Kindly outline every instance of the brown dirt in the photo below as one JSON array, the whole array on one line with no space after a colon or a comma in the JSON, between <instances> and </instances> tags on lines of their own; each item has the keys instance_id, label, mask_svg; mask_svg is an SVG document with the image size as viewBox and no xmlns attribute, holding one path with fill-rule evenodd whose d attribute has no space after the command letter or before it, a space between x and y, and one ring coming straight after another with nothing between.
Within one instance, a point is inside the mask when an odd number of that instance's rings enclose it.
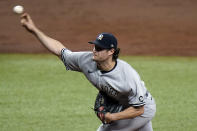
<instances>
[{"instance_id":1,"label":"brown dirt","mask_svg":"<svg viewBox=\"0 0 197 131\"><path fill-rule=\"evenodd\" d=\"M158 55L165 56L163 55L172 56L197 56L197 0L118 0L30 0L13 0L15 1L7 0L0 0L0 53L37 53L48 52L33 36L21 27L18 16L12 12L13 6L19 4L24 5L26 11L30 13L37 26L44 32L50 36L60 41L68 48L74 51L87 50L91 50L92 46L88 45L87 42L95 39L98 33L105 32L112 32L118 39L122 55Z\"/></svg>"}]
</instances>

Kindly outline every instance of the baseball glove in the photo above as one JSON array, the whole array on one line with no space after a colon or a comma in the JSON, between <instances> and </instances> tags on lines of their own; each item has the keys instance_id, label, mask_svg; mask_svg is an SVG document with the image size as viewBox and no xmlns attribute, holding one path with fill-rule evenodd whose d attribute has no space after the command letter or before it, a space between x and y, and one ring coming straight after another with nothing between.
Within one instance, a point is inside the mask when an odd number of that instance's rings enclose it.
<instances>
[{"instance_id":1,"label":"baseball glove","mask_svg":"<svg viewBox=\"0 0 197 131\"><path fill-rule=\"evenodd\" d=\"M102 122L104 124L106 124L105 119L105 115L107 112L114 113L119 112L123 110L123 106L119 104L119 102L112 98L108 96L107 95L107 94L101 91L100 91L97 96L95 101L94 110L97 116Z\"/></svg>"}]
</instances>

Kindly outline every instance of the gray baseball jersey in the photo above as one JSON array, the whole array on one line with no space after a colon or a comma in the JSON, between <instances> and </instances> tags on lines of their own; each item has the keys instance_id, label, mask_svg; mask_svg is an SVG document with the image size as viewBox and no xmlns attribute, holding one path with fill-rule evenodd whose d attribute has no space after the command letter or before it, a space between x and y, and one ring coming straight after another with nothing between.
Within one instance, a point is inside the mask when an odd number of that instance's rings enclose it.
<instances>
[{"instance_id":1,"label":"gray baseball jersey","mask_svg":"<svg viewBox=\"0 0 197 131\"><path fill-rule=\"evenodd\" d=\"M103 73L98 69L97 68L97 64L96 62L92 60L93 53L91 52L73 52L69 50L64 48L61 53L61 57L63 62L66 67L67 70L82 72L91 83L99 90L103 91L109 95L110 96L119 101L120 104L124 105L124 107L135 106L140 106L145 105L145 110L143 115L141 116L146 117L153 117L154 113L152 113L152 109L155 104L151 95L147 90L144 83L140 78L138 74L129 64L122 60L118 59L117 60L115 68L109 72L105 73Z\"/></svg>"}]
</instances>

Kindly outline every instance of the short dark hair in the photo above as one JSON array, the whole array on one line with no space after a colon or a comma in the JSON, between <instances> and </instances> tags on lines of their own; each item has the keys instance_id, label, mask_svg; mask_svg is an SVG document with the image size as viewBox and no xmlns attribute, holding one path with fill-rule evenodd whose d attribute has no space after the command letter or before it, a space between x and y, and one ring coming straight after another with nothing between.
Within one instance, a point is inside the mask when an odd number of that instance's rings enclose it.
<instances>
[{"instance_id":1,"label":"short dark hair","mask_svg":"<svg viewBox=\"0 0 197 131\"><path fill-rule=\"evenodd\" d=\"M113 54L112 60L117 60L119 56L120 50L120 48L115 48L117 49L113 49L115 50Z\"/></svg>"}]
</instances>

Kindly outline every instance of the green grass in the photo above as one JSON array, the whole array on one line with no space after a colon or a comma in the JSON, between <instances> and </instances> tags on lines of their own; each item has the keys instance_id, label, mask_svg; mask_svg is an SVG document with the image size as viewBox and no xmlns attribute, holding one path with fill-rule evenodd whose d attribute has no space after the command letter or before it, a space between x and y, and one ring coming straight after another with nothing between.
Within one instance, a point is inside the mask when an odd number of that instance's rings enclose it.
<instances>
[{"instance_id":1,"label":"green grass","mask_svg":"<svg viewBox=\"0 0 197 131\"><path fill-rule=\"evenodd\" d=\"M0 130L3 131L52 131L92 131L96 130L100 123L91 108L93 105L97 91L86 79L82 74L65 70L64 64L54 56L48 55L11 55L1 54L0 57ZM196 131L197 115L197 76L197 57L120 57L134 67L139 73L145 82L148 89L156 99L157 105L157 113L153 121L153 126L155 131Z\"/></svg>"}]
</instances>

